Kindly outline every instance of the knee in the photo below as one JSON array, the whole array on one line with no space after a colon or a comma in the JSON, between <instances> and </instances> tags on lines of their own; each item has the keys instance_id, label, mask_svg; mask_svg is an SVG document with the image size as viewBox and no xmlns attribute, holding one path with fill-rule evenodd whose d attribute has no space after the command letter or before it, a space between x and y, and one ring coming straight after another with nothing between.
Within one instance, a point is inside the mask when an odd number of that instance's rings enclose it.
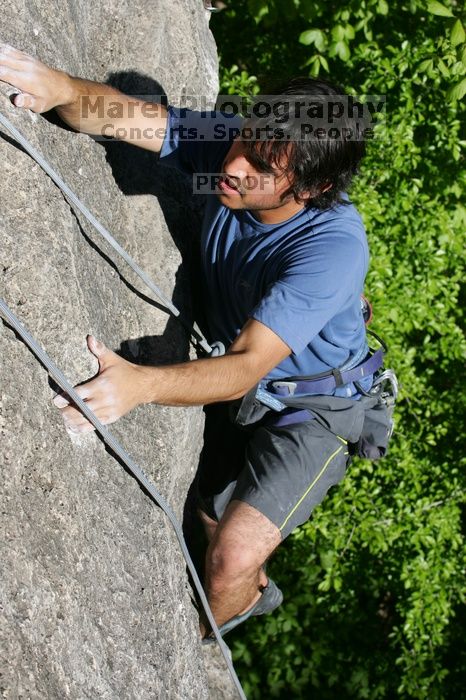
<instances>
[{"instance_id":1,"label":"knee","mask_svg":"<svg viewBox=\"0 0 466 700\"><path fill-rule=\"evenodd\" d=\"M246 548L242 546L237 546L230 544L224 545L220 542L212 543L207 552L207 562L211 577L220 580L229 580L234 581L240 579L248 578L257 573L263 563L253 549Z\"/></svg>"}]
</instances>

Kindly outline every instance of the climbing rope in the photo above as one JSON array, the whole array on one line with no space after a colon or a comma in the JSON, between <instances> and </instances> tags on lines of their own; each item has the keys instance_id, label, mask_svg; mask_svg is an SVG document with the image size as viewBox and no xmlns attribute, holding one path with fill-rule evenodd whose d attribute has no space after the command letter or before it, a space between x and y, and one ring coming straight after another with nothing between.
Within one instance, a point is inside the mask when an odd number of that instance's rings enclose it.
<instances>
[{"instance_id":1,"label":"climbing rope","mask_svg":"<svg viewBox=\"0 0 466 700\"><path fill-rule=\"evenodd\" d=\"M136 274L146 285L163 303L169 312L181 322L188 331L196 343L209 355L216 356L224 354L224 347L218 341L211 346L197 327L193 327L184 320L179 311L160 289L121 246L109 232L80 200L44 158L30 143L11 123L4 115L0 113L0 123L38 164L55 183L66 196L69 201L79 210L88 221L125 261Z\"/></svg>"},{"instance_id":2,"label":"climbing rope","mask_svg":"<svg viewBox=\"0 0 466 700\"><path fill-rule=\"evenodd\" d=\"M185 541L181 527L172 509L141 469L111 433L98 419L88 406L79 396L59 368L58 368L6 304L4 300L0 298L0 312L11 326L23 340L59 386L72 400L87 419L91 422L106 444L121 460L137 480L166 514L172 525L180 545L185 560L203 607L226 662L230 673L239 695L243 700L247 700L232 663L229 650L221 636Z\"/></svg>"}]
</instances>

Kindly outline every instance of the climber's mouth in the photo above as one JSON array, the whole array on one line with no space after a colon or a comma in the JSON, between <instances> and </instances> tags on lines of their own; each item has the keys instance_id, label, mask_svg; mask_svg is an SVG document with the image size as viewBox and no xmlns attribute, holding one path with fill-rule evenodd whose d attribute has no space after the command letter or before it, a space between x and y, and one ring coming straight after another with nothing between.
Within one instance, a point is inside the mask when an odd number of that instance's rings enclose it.
<instances>
[{"instance_id":1,"label":"climber's mouth","mask_svg":"<svg viewBox=\"0 0 466 700\"><path fill-rule=\"evenodd\" d=\"M230 194L236 194L240 195L242 192L235 179L225 174L220 177L218 184L219 189L223 192Z\"/></svg>"}]
</instances>

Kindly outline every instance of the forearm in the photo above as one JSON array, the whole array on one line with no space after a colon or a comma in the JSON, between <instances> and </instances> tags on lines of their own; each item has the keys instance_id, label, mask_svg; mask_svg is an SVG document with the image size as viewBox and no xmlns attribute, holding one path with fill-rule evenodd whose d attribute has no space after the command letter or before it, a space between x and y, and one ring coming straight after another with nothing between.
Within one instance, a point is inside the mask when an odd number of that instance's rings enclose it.
<instances>
[{"instance_id":1,"label":"forearm","mask_svg":"<svg viewBox=\"0 0 466 700\"><path fill-rule=\"evenodd\" d=\"M62 86L63 104L57 105L56 110L63 121L77 131L83 131L90 134L99 134L104 122L102 113L99 117L98 103L95 99L101 97L108 101L111 98L120 100L125 97L122 93L109 85L72 76L63 73L61 77Z\"/></svg>"},{"instance_id":2,"label":"forearm","mask_svg":"<svg viewBox=\"0 0 466 700\"><path fill-rule=\"evenodd\" d=\"M136 365L121 358L91 336L87 338L89 350L99 359L99 373L93 380L74 388L79 396L85 401L102 423L111 424L140 404L155 403L176 406L202 405L241 398L265 375L291 353L289 347L272 331L258 321L249 318L225 356L198 360L168 366L150 367ZM67 428L73 432L89 432L94 428L81 413L63 395L55 398L56 405L61 409Z\"/></svg>"},{"instance_id":3,"label":"forearm","mask_svg":"<svg viewBox=\"0 0 466 700\"><path fill-rule=\"evenodd\" d=\"M127 95L109 85L66 75L64 82L65 103L56 107L56 111L65 122L76 130L99 136L117 138L147 148L149 143L152 150L158 150L157 146L162 144L165 132L167 111L163 105L156 102L147 102L139 98Z\"/></svg>"},{"instance_id":4,"label":"forearm","mask_svg":"<svg viewBox=\"0 0 466 700\"><path fill-rule=\"evenodd\" d=\"M150 102L124 94L109 85L71 76L65 72L49 67L36 58L7 45L0 43L0 79L19 90L12 100L15 106L38 113L43 113L55 108L62 119L75 130L98 136L114 138L156 152L160 151L165 135L167 120L167 109L157 101Z\"/></svg>"},{"instance_id":5,"label":"forearm","mask_svg":"<svg viewBox=\"0 0 466 700\"><path fill-rule=\"evenodd\" d=\"M144 403L155 403L174 406L181 406L200 405L237 399L245 395L261 378L261 370L252 364L245 353L239 352L215 358L202 359L174 365L157 367L147 367L143 368L145 376L144 381Z\"/></svg>"}]
</instances>

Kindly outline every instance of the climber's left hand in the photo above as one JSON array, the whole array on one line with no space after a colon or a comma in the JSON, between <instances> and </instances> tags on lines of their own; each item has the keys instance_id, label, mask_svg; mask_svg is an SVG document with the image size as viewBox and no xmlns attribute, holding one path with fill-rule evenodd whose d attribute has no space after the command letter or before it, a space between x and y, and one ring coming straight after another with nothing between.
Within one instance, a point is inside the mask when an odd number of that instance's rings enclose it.
<instances>
[{"instance_id":1,"label":"climber's left hand","mask_svg":"<svg viewBox=\"0 0 466 700\"><path fill-rule=\"evenodd\" d=\"M111 424L140 404L145 402L145 391L146 383L145 368L129 362L110 350L92 336L88 336L87 341L89 350L99 361L99 375L87 383L75 387L77 394L84 400L103 425ZM53 399L54 403L61 411L67 430L73 433L85 433L93 431L94 427L65 395L58 395Z\"/></svg>"}]
</instances>

